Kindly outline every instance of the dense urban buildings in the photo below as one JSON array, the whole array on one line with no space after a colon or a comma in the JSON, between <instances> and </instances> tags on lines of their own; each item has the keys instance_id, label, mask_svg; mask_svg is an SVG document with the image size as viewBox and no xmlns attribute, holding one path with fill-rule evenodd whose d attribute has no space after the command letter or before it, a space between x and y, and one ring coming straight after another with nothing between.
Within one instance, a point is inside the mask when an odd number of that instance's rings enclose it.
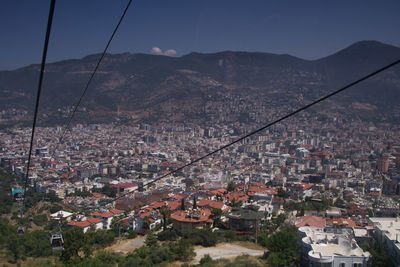
<instances>
[{"instance_id":1,"label":"dense urban buildings","mask_svg":"<svg viewBox=\"0 0 400 267\"><path fill-rule=\"evenodd\" d=\"M399 213L399 180L400 132L398 127L385 123L364 122L335 114L322 118L308 112L297 118L277 125L256 136L247 139L216 154L152 184L148 187L143 187L146 183L234 140L258 125L239 123L227 125L200 126L189 124L139 124L131 126L108 124L79 124L73 127L60 144L57 139L62 129L58 127L38 127L29 180L29 185L39 192L53 193L61 199L63 203L90 210L90 214L75 214L73 218L70 213L64 211L54 214L54 218L65 218L69 227L81 227L85 232L91 229L109 229L114 221L125 228L144 232L164 223L164 214L170 214L171 228L182 234L189 229L214 227L222 220L230 229L242 233L257 232L260 226L281 214L285 214L288 221L297 226L302 237L301 246L302 264L313 266L366 266L371 256L361 248L365 244L373 244L376 237L388 246L393 259L397 261L396 246L397 234L389 231L396 224ZM1 147L0 156L2 166L11 168L17 174L25 174L29 128L13 128L0 132ZM113 195L121 197L113 202Z\"/></svg>"}]
</instances>

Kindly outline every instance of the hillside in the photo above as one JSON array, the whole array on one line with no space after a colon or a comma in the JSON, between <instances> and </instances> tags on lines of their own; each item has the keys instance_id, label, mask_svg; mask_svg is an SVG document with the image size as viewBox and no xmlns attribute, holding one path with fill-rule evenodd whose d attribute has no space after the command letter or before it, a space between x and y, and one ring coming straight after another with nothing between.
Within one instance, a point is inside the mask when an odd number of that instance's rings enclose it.
<instances>
[{"instance_id":1,"label":"hillside","mask_svg":"<svg viewBox=\"0 0 400 267\"><path fill-rule=\"evenodd\" d=\"M108 54L103 61L88 91L77 119L103 122L114 120L116 116L127 122L158 122L167 121L196 122L213 121L226 122L238 120L250 120L249 113L263 113L265 105L279 105L284 102L290 107L295 106L299 99L307 102L357 79L374 70L400 58L400 48L373 41L363 41L354 44L332 55L313 61L308 61L288 55L278 55L266 53L235 52L227 51L210 54L193 53L180 57L172 57L141 54ZM63 122L69 111L79 97L100 55L96 54L79 59L61 61L47 65L40 107L40 122L55 123ZM336 98L334 105L339 105L356 107L353 112L367 111L387 120L400 119L394 114L399 114L400 84L400 67L396 66ZM0 104L4 110L15 108L32 113L40 65L32 65L12 71L0 71ZM246 101L238 112L234 106L240 105L239 101Z\"/></svg>"}]
</instances>

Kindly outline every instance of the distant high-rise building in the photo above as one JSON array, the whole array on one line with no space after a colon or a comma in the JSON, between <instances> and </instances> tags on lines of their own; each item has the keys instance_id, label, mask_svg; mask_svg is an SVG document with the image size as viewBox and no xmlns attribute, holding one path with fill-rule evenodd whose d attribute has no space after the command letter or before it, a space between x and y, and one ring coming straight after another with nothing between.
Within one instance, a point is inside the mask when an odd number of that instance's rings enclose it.
<instances>
[{"instance_id":1,"label":"distant high-rise building","mask_svg":"<svg viewBox=\"0 0 400 267\"><path fill-rule=\"evenodd\" d=\"M396 168L399 172L400 170L400 156L397 156L395 161L396 165Z\"/></svg>"},{"instance_id":2,"label":"distant high-rise building","mask_svg":"<svg viewBox=\"0 0 400 267\"><path fill-rule=\"evenodd\" d=\"M48 147L42 147L40 148L36 148L35 153L35 155L40 156L47 156L49 154L49 150Z\"/></svg>"},{"instance_id":3,"label":"distant high-rise building","mask_svg":"<svg viewBox=\"0 0 400 267\"><path fill-rule=\"evenodd\" d=\"M306 149L302 147L298 148L296 148L296 156L301 158L308 157L309 155L309 151Z\"/></svg>"},{"instance_id":4,"label":"distant high-rise building","mask_svg":"<svg viewBox=\"0 0 400 267\"><path fill-rule=\"evenodd\" d=\"M377 167L378 171L383 172L388 172L389 163L389 159L388 156L383 156L379 158L377 162Z\"/></svg>"}]
</instances>

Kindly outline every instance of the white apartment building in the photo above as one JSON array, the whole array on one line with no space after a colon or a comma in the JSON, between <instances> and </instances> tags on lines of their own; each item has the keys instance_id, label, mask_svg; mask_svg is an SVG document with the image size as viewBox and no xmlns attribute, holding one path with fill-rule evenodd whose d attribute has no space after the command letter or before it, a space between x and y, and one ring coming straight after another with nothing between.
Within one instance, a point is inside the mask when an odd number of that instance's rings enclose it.
<instances>
[{"instance_id":1,"label":"white apartment building","mask_svg":"<svg viewBox=\"0 0 400 267\"><path fill-rule=\"evenodd\" d=\"M303 237L300 242L301 248L302 264L303 266L318 267L366 267L370 256L370 252L365 252L357 245L356 241L352 238L351 231L340 231L340 233L330 232L323 231L324 229L305 226L298 229L300 233Z\"/></svg>"},{"instance_id":2,"label":"white apartment building","mask_svg":"<svg viewBox=\"0 0 400 267\"><path fill-rule=\"evenodd\" d=\"M377 239L381 241L390 255L396 266L400 266L400 219L398 218L386 217L382 218L377 217L368 218L375 228L375 234Z\"/></svg>"}]
</instances>

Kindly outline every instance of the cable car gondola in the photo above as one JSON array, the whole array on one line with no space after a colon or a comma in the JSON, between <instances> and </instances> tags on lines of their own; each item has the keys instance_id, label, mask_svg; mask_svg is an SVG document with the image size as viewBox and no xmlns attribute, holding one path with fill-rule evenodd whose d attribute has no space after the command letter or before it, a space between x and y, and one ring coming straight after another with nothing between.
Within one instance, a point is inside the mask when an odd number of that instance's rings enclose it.
<instances>
[{"instance_id":1,"label":"cable car gondola","mask_svg":"<svg viewBox=\"0 0 400 267\"><path fill-rule=\"evenodd\" d=\"M55 233L51 235L51 239L50 240L51 246L53 251L59 251L64 249L64 241L61 233Z\"/></svg>"},{"instance_id":2,"label":"cable car gondola","mask_svg":"<svg viewBox=\"0 0 400 267\"><path fill-rule=\"evenodd\" d=\"M18 226L17 233L19 235L23 235L24 233L24 227L22 226Z\"/></svg>"}]
</instances>

